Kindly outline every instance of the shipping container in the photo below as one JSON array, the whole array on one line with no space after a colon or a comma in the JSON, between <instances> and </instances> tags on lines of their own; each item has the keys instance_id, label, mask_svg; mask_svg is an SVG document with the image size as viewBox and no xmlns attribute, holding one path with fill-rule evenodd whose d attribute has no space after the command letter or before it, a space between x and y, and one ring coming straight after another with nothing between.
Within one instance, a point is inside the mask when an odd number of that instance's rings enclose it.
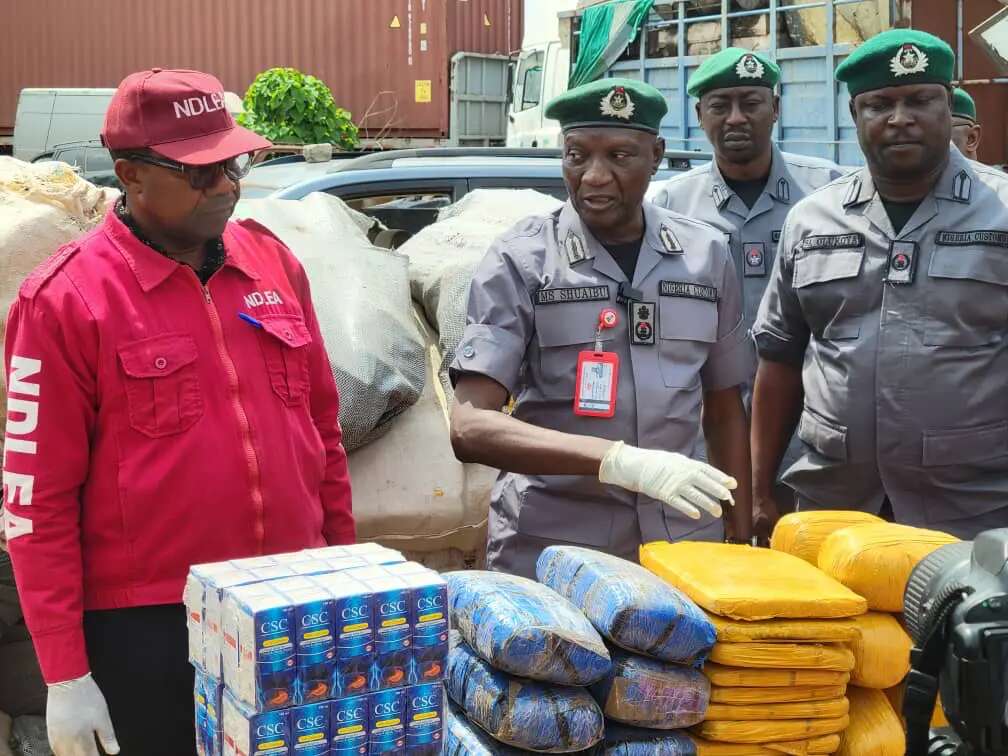
<instances>
[{"instance_id":1,"label":"shipping container","mask_svg":"<svg viewBox=\"0 0 1008 756\"><path fill-rule=\"evenodd\" d=\"M459 51L499 56L500 64L462 63L455 74L470 111L456 116L471 122L475 112L499 101L501 131L503 127L507 54L520 47L522 28L522 0L212 0L135 0L117 3L106 0L4 0L0 26L0 133L11 133L19 92L26 87L114 87L130 72L154 67L198 69L218 75L226 89L243 94L258 73L274 66L291 66L322 79L333 91L337 104L351 111L364 139L396 138L447 140L451 137L452 60ZM486 130L470 123L470 131Z\"/></svg>"}]
</instances>

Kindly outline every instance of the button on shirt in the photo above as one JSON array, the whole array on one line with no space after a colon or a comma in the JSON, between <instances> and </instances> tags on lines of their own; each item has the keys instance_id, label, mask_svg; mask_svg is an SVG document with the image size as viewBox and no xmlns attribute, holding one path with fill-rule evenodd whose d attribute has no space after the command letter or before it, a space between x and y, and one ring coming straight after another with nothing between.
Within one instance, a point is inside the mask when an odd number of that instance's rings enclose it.
<instances>
[{"instance_id":1,"label":"button on shirt","mask_svg":"<svg viewBox=\"0 0 1008 756\"><path fill-rule=\"evenodd\" d=\"M515 400L513 416L536 426L615 440L638 446L691 454L697 441L703 392L738 386L751 374L754 353L741 318L741 292L720 231L645 202L645 232L633 280L628 282L620 266L586 228L569 202L555 215L528 219L498 238L479 267L471 285L467 325L451 370L453 380L466 373L489 376L506 388ZM490 567L534 578L535 561L545 544L577 543L633 559L641 542L684 538L721 540L721 521L707 516L696 522L645 496L604 485L592 476L528 475L503 472L494 488L489 522L488 561ZM620 325L601 333L603 350L617 353L620 359L616 415L610 419L576 416L573 410L578 353L593 349L600 312L607 307L618 310ZM639 291L641 302L653 303L657 316L654 344L631 344L631 313L615 299L621 281Z\"/></svg>"},{"instance_id":2,"label":"button on shirt","mask_svg":"<svg viewBox=\"0 0 1008 756\"><path fill-rule=\"evenodd\" d=\"M44 675L49 683L79 677L88 671L82 628L82 611L180 602L189 565L354 541L347 464L338 421L339 398L313 308L307 278L291 251L255 222L229 223L222 238L227 259L204 287L192 269L154 251L135 237L112 211L98 229L62 249L27 278L9 312L5 343L9 390L5 462L6 532L24 609ZM239 313L249 314L258 326L241 319Z\"/></svg>"},{"instance_id":3,"label":"button on shirt","mask_svg":"<svg viewBox=\"0 0 1008 756\"><path fill-rule=\"evenodd\" d=\"M938 182L900 232L896 233L867 168L851 174L799 202L785 223L777 262L753 331L761 357L803 366L804 406L797 433L804 444L804 456L787 471L783 479L796 490L803 508L854 509L878 512L887 495L897 520L972 537L981 517L998 510L1003 524L1008 516L1008 410L1004 385L1008 364L1008 175L967 160L955 148Z\"/></svg>"}]
</instances>

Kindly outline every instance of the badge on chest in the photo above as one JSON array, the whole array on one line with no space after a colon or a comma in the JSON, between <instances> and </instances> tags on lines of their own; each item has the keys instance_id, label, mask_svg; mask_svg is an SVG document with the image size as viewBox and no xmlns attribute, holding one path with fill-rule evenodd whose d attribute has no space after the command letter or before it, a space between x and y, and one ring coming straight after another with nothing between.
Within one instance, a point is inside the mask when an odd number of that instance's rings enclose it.
<instances>
[{"instance_id":1,"label":"badge on chest","mask_svg":"<svg viewBox=\"0 0 1008 756\"><path fill-rule=\"evenodd\" d=\"M911 241L896 240L891 243L886 280L889 283L901 285L913 284L918 255L916 243Z\"/></svg>"},{"instance_id":2,"label":"badge on chest","mask_svg":"<svg viewBox=\"0 0 1008 756\"><path fill-rule=\"evenodd\" d=\"M765 244L762 242L743 242L744 269L744 275L747 277L757 277L766 275L766 265Z\"/></svg>"},{"instance_id":3,"label":"badge on chest","mask_svg":"<svg viewBox=\"0 0 1008 756\"><path fill-rule=\"evenodd\" d=\"M655 345L657 323L656 306L655 302L633 301L629 303L630 319L630 337L632 345Z\"/></svg>"}]
</instances>

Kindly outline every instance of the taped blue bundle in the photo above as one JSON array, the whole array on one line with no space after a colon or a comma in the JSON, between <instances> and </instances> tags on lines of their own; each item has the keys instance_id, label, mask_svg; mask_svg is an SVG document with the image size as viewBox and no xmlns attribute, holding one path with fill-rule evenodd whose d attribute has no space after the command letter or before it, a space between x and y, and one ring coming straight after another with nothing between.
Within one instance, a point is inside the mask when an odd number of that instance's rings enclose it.
<instances>
[{"instance_id":1,"label":"taped blue bundle","mask_svg":"<svg viewBox=\"0 0 1008 756\"><path fill-rule=\"evenodd\" d=\"M602 639L578 608L552 590L531 580L502 573L483 571L458 571L443 575L448 582L451 623L476 653L496 668L529 679L568 685L588 685L602 678L610 669L609 654Z\"/></svg>"},{"instance_id":2,"label":"taped blue bundle","mask_svg":"<svg viewBox=\"0 0 1008 756\"><path fill-rule=\"evenodd\" d=\"M453 703L449 702L447 709L445 738L444 743L444 756L518 756L529 752L523 750L510 747L491 738L478 727L470 722L461 709Z\"/></svg>"},{"instance_id":3,"label":"taped blue bundle","mask_svg":"<svg viewBox=\"0 0 1008 756\"><path fill-rule=\"evenodd\" d=\"M701 609L682 593L639 565L613 556L585 548L566 546L550 546L543 551L537 562L538 579L580 608L596 629L610 641L627 650L655 657L662 660L701 667L716 642L715 628Z\"/></svg>"},{"instance_id":4,"label":"taped blue bundle","mask_svg":"<svg viewBox=\"0 0 1008 756\"><path fill-rule=\"evenodd\" d=\"M603 740L604 722L602 712L587 690L579 687L552 685L513 677L492 667L463 642L455 642L455 633L448 660L446 688L448 694L465 712L469 720L481 727L495 739L513 747L548 753L568 753L590 748Z\"/></svg>"},{"instance_id":5,"label":"taped blue bundle","mask_svg":"<svg viewBox=\"0 0 1008 756\"><path fill-rule=\"evenodd\" d=\"M661 732L612 724L607 724L606 729L604 752L605 756L697 756L698 752L694 741L684 733L674 732Z\"/></svg>"},{"instance_id":6,"label":"taped blue bundle","mask_svg":"<svg viewBox=\"0 0 1008 756\"><path fill-rule=\"evenodd\" d=\"M710 697L710 681L701 671L692 668L674 665L612 648L612 669L607 677L589 688L608 719L634 726L666 730L690 727L702 721L706 714Z\"/></svg>"}]
</instances>

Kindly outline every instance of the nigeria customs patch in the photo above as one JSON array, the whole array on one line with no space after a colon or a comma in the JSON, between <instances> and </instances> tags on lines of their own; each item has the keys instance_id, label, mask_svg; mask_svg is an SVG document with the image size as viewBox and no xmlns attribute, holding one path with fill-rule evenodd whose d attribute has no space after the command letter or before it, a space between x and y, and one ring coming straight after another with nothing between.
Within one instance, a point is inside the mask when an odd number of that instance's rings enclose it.
<instances>
[{"instance_id":1,"label":"nigeria customs patch","mask_svg":"<svg viewBox=\"0 0 1008 756\"><path fill-rule=\"evenodd\" d=\"M735 70L736 75L741 79L761 79L765 73L765 68L761 62L753 55L750 53L742 56L737 63Z\"/></svg>"},{"instance_id":2,"label":"nigeria customs patch","mask_svg":"<svg viewBox=\"0 0 1008 756\"><path fill-rule=\"evenodd\" d=\"M745 263L744 276L766 276L765 247L763 242L743 242L743 252Z\"/></svg>"},{"instance_id":3,"label":"nigeria customs patch","mask_svg":"<svg viewBox=\"0 0 1008 756\"><path fill-rule=\"evenodd\" d=\"M623 86L617 86L610 90L600 103L600 110L602 115L626 120L630 120L636 110L635 105Z\"/></svg>"},{"instance_id":4,"label":"nigeria customs patch","mask_svg":"<svg viewBox=\"0 0 1008 756\"><path fill-rule=\"evenodd\" d=\"M659 284L659 295L663 297L675 297L696 299L714 302L718 302L718 292L716 287L689 282L666 280L661 280Z\"/></svg>"},{"instance_id":5,"label":"nigeria customs patch","mask_svg":"<svg viewBox=\"0 0 1008 756\"><path fill-rule=\"evenodd\" d=\"M890 69L893 75L898 78L902 76L925 72L929 64L928 56L915 45L908 43L901 46L890 62Z\"/></svg>"},{"instance_id":6,"label":"nigeria customs patch","mask_svg":"<svg viewBox=\"0 0 1008 756\"><path fill-rule=\"evenodd\" d=\"M632 345L654 345L656 328L656 307L654 302L630 302L630 336Z\"/></svg>"}]
</instances>

